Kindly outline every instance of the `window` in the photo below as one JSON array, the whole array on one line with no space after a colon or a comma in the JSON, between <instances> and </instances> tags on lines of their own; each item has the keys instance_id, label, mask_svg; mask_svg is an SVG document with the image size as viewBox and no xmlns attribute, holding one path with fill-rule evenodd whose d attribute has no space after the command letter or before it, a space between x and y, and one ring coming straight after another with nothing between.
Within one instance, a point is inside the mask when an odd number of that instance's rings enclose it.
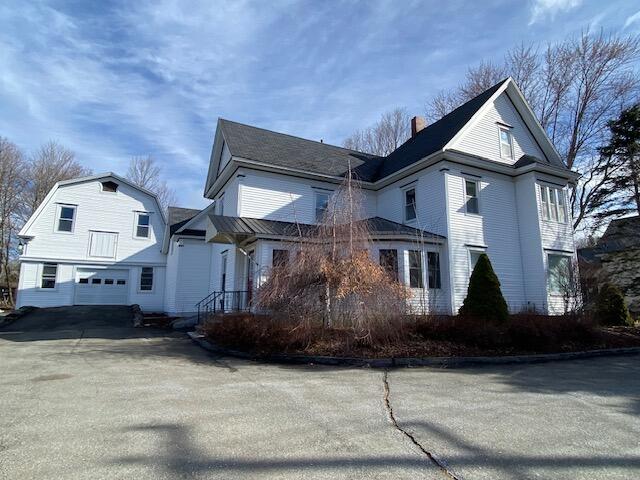
<instances>
[{"instance_id":1,"label":"window","mask_svg":"<svg viewBox=\"0 0 640 480\"><path fill-rule=\"evenodd\" d=\"M80 284L87 284L89 283L89 279L87 278L80 278L78 282Z\"/></svg>"},{"instance_id":2,"label":"window","mask_svg":"<svg viewBox=\"0 0 640 480\"><path fill-rule=\"evenodd\" d=\"M224 213L224 194L217 199L215 201L215 207L214 207L216 216L217 215L223 215Z\"/></svg>"},{"instance_id":3,"label":"window","mask_svg":"<svg viewBox=\"0 0 640 480\"><path fill-rule=\"evenodd\" d=\"M439 252L427 252L428 272L428 288L433 289L437 289L441 288L441 280L440 267Z\"/></svg>"},{"instance_id":4,"label":"window","mask_svg":"<svg viewBox=\"0 0 640 480\"><path fill-rule=\"evenodd\" d=\"M385 270L393 280L398 281L398 253L396 249L379 249L379 260L380 264Z\"/></svg>"},{"instance_id":5,"label":"window","mask_svg":"<svg viewBox=\"0 0 640 480\"><path fill-rule=\"evenodd\" d=\"M415 188L411 188L404 191L404 218L405 222L409 222L416 219L416 193Z\"/></svg>"},{"instance_id":6,"label":"window","mask_svg":"<svg viewBox=\"0 0 640 480\"><path fill-rule=\"evenodd\" d=\"M92 284L99 284L97 285L101 284L102 280L103 279L97 278L92 278L91 281Z\"/></svg>"},{"instance_id":7,"label":"window","mask_svg":"<svg viewBox=\"0 0 640 480\"><path fill-rule=\"evenodd\" d=\"M44 264L42 269L41 288L51 289L55 288L56 284L57 268L57 264Z\"/></svg>"},{"instance_id":8,"label":"window","mask_svg":"<svg viewBox=\"0 0 640 480\"><path fill-rule=\"evenodd\" d=\"M418 250L409 250L409 286L412 288L424 288L423 282L422 259L422 252Z\"/></svg>"},{"instance_id":9,"label":"window","mask_svg":"<svg viewBox=\"0 0 640 480\"><path fill-rule=\"evenodd\" d=\"M106 181L101 183L103 192L109 192L113 193L117 191L118 187L118 184L112 181Z\"/></svg>"},{"instance_id":10,"label":"window","mask_svg":"<svg viewBox=\"0 0 640 480\"><path fill-rule=\"evenodd\" d=\"M567 218L565 197L563 189L542 185L540 185L542 208L542 216L544 220L556 221L562 223L566 223Z\"/></svg>"},{"instance_id":11,"label":"window","mask_svg":"<svg viewBox=\"0 0 640 480\"><path fill-rule=\"evenodd\" d=\"M556 254L548 254L547 258L548 260L547 277L548 281L549 293L554 294L562 294L570 284L572 276L571 260L569 256Z\"/></svg>"},{"instance_id":12,"label":"window","mask_svg":"<svg viewBox=\"0 0 640 480\"><path fill-rule=\"evenodd\" d=\"M479 214L478 189L478 185L476 181L470 180L465 179L465 207L467 213L475 214Z\"/></svg>"},{"instance_id":13,"label":"window","mask_svg":"<svg viewBox=\"0 0 640 480\"><path fill-rule=\"evenodd\" d=\"M275 268L282 268L287 266L289 259L289 251L282 249L274 249L272 252L272 266Z\"/></svg>"},{"instance_id":14,"label":"window","mask_svg":"<svg viewBox=\"0 0 640 480\"><path fill-rule=\"evenodd\" d=\"M150 234L150 215L146 213L141 213L139 211L136 215L136 229L135 238L149 238Z\"/></svg>"},{"instance_id":15,"label":"window","mask_svg":"<svg viewBox=\"0 0 640 480\"><path fill-rule=\"evenodd\" d=\"M65 205L59 205L58 210L58 218L56 232L73 232L73 227L76 208L75 206Z\"/></svg>"},{"instance_id":16,"label":"window","mask_svg":"<svg viewBox=\"0 0 640 480\"><path fill-rule=\"evenodd\" d=\"M117 285L125 285L126 283L126 281L122 279L118 280L117 281Z\"/></svg>"},{"instance_id":17,"label":"window","mask_svg":"<svg viewBox=\"0 0 640 480\"><path fill-rule=\"evenodd\" d=\"M112 279L105 279L104 282L105 285L112 285L114 284L114 280Z\"/></svg>"},{"instance_id":18,"label":"window","mask_svg":"<svg viewBox=\"0 0 640 480\"><path fill-rule=\"evenodd\" d=\"M140 282L140 291L151 291L153 288L153 267L142 267L141 271Z\"/></svg>"},{"instance_id":19,"label":"window","mask_svg":"<svg viewBox=\"0 0 640 480\"><path fill-rule=\"evenodd\" d=\"M476 250L470 249L469 252L470 269L469 276L472 273L478 260L482 254L487 253L483 250Z\"/></svg>"},{"instance_id":20,"label":"window","mask_svg":"<svg viewBox=\"0 0 640 480\"><path fill-rule=\"evenodd\" d=\"M316 222L321 222L325 215L328 208L329 202L329 193L321 192L315 192L315 218Z\"/></svg>"},{"instance_id":21,"label":"window","mask_svg":"<svg viewBox=\"0 0 640 480\"><path fill-rule=\"evenodd\" d=\"M509 130L504 128L500 128L500 151L501 157L506 158L513 159L513 148L512 135Z\"/></svg>"}]
</instances>

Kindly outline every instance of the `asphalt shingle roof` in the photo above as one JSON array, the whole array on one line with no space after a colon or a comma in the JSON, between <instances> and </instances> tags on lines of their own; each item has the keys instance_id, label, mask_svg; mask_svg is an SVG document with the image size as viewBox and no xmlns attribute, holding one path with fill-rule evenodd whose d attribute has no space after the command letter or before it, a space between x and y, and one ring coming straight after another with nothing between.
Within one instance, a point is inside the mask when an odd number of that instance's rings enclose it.
<instances>
[{"instance_id":1,"label":"asphalt shingle roof","mask_svg":"<svg viewBox=\"0 0 640 480\"><path fill-rule=\"evenodd\" d=\"M200 212L200 210L177 207L170 207L168 209L168 222L170 235L172 235ZM204 235L204 231L198 230L188 230L183 233L190 235Z\"/></svg>"}]
</instances>

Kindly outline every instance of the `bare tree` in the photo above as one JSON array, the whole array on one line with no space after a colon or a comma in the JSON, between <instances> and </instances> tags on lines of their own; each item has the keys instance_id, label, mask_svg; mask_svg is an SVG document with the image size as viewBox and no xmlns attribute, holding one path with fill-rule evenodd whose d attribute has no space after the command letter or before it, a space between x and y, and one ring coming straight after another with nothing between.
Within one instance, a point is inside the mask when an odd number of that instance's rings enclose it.
<instances>
[{"instance_id":1,"label":"bare tree","mask_svg":"<svg viewBox=\"0 0 640 480\"><path fill-rule=\"evenodd\" d=\"M176 202L175 191L169 187L165 181L161 179L161 168L156 164L155 159L149 155L147 156L133 156L130 162L127 174L127 179L140 186L156 194L159 202L164 211L172 204Z\"/></svg>"},{"instance_id":2,"label":"bare tree","mask_svg":"<svg viewBox=\"0 0 640 480\"><path fill-rule=\"evenodd\" d=\"M446 112L475 96L508 75L516 80L541 124L561 154L566 165L582 174L582 179L572 192L571 201L575 229L581 228L586 220L594 216L602 203L592 201L606 183L601 176L612 172L596 152L606 136L607 121L617 117L622 110L637 101L640 90L637 69L637 61L640 55L640 38L636 36L624 37L603 33L593 34L587 30L580 35L546 47L542 54L535 45L521 45L509 51L502 64L484 62L468 71L465 82L455 90L437 94L427 105L427 114L431 121L437 120Z\"/></svg>"},{"instance_id":3,"label":"bare tree","mask_svg":"<svg viewBox=\"0 0 640 480\"><path fill-rule=\"evenodd\" d=\"M342 143L344 147L355 150L383 156L387 155L396 149L410 137L410 117L406 110L402 108L397 108L383 114L379 121L373 125L362 130L356 131Z\"/></svg>"},{"instance_id":4,"label":"bare tree","mask_svg":"<svg viewBox=\"0 0 640 480\"><path fill-rule=\"evenodd\" d=\"M25 193L25 209L23 216L25 220L35 211L56 182L89 175L92 171L80 165L76 160L74 152L54 141L49 141L37 150L30 158L27 176L29 180Z\"/></svg>"},{"instance_id":5,"label":"bare tree","mask_svg":"<svg viewBox=\"0 0 640 480\"><path fill-rule=\"evenodd\" d=\"M26 182L26 174L27 166L22 153L17 146L0 136L0 272L2 272L2 279L9 289L9 302L13 304L11 288L11 280L15 277L13 260L16 254L14 250L15 238L20 221L20 214Z\"/></svg>"}]
</instances>

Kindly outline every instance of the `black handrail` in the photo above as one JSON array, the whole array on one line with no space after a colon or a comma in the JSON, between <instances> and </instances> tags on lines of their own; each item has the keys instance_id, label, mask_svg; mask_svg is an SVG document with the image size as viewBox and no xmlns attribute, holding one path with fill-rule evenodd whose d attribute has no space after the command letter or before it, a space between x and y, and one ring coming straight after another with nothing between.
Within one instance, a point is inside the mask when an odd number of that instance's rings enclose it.
<instances>
[{"instance_id":1,"label":"black handrail","mask_svg":"<svg viewBox=\"0 0 640 480\"><path fill-rule=\"evenodd\" d=\"M198 313L197 320L198 324L208 319L217 314L224 313L231 313L245 311L250 311L252 305L250 291L215 291L208 295L196 304Z\"/></svg>"}]
</instances>

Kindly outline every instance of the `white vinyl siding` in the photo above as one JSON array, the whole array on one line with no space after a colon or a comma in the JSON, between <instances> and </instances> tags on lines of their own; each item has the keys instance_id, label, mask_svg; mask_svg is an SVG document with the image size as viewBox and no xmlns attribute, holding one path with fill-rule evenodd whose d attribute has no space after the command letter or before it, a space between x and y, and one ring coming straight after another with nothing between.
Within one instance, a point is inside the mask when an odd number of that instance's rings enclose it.
<instances>
[{"instance_id":1,"label":"white vinyl siding","mask_svg":"<svg viewBox=\"0 0 640 480\"><path fill-rule=\"evenodd\" d=\"M451 147L453 149L499 162L512 164L525 154L531 155L543 160L548 160L514 106L506 91L496 98L486 111ZM507 157L502 155L502 143L496 130L504 125L509 125L508 131L511 135L512 155Z\"/></svg>"},{"instance_id":2,"label":"white vinyl siding","mask_svg":"<svg viewBox=\"0 0 640 480\"><path fill-rule=\"evenodd\" d=\"M113 232L108 232L90 231L89 236L89 256L111 259L115 258L116 254L118 234Z\"/></svg>"}]
</instances>

